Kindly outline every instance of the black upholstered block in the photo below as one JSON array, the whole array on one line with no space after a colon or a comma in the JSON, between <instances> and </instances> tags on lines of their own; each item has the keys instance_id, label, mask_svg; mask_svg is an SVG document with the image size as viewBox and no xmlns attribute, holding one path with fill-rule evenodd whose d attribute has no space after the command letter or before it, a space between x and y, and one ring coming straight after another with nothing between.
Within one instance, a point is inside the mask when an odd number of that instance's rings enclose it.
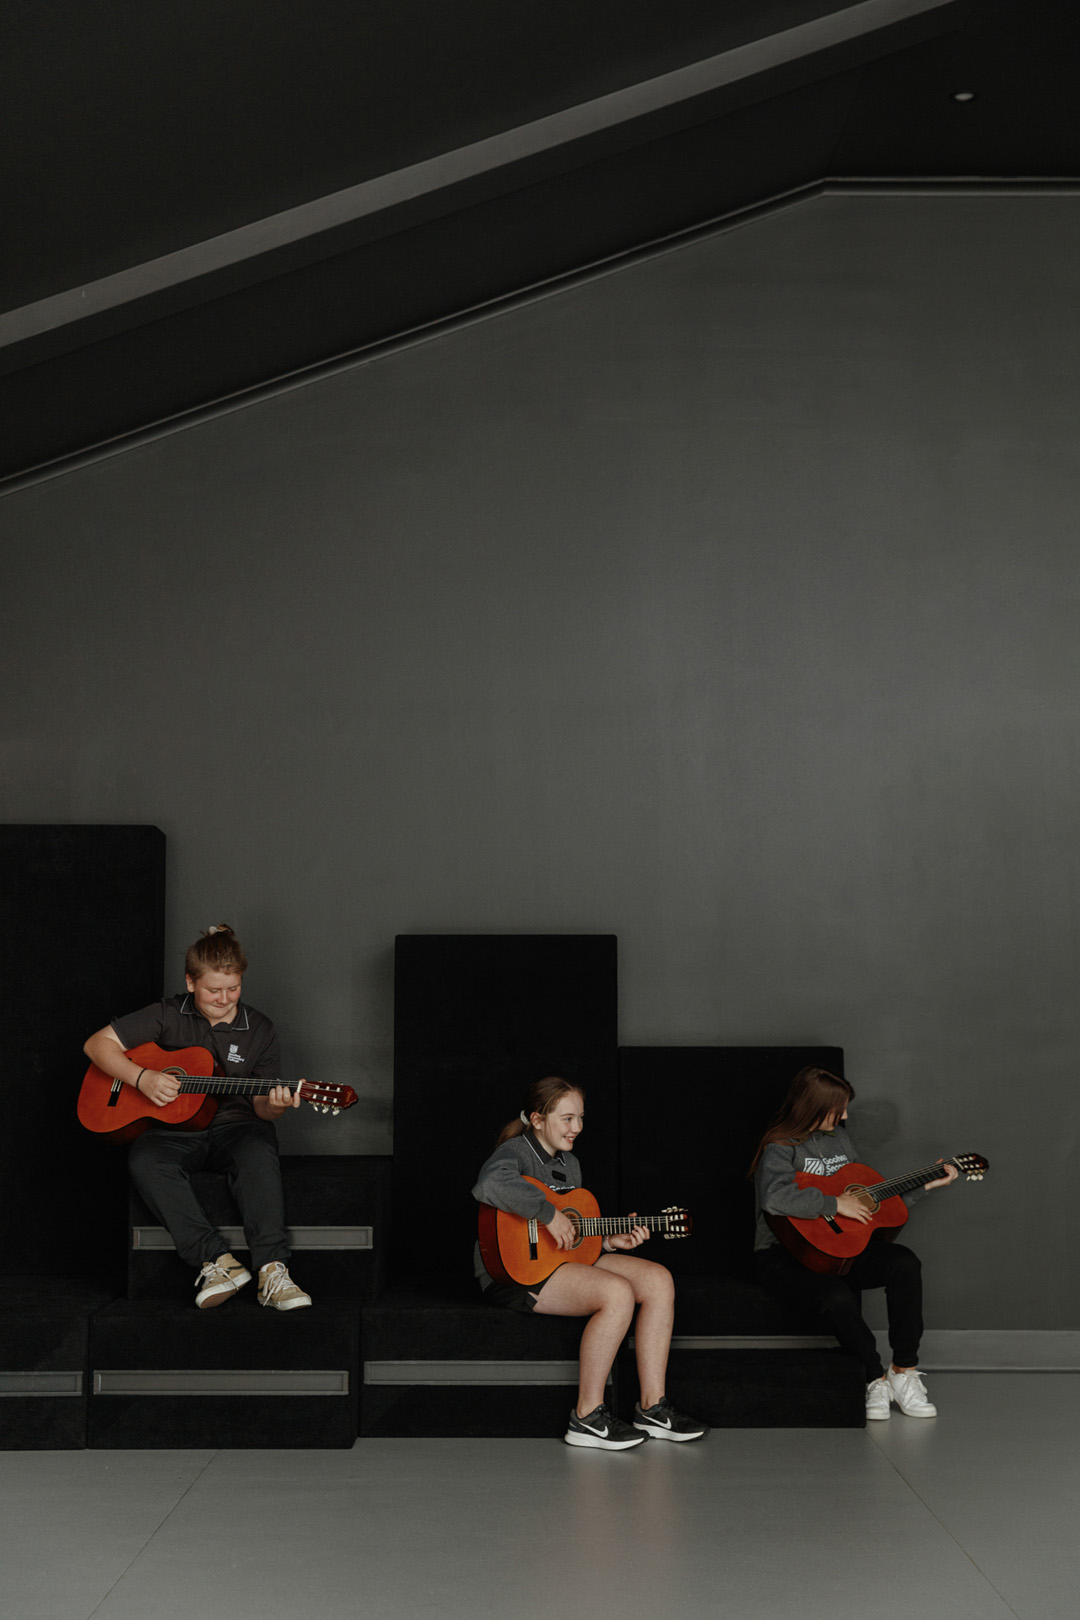
<instances>
[{"instance_id":1,"label":"black upholstered block","mask_svg":"<svg viewBox=\"0 0 1080 1620\"><path fill-rule=\"evenodd\" d=\"M576 1387L457 1386L365 1387L361 1405L361 1436L367 1438L462 1438L485 1437L508 1438L557 1438L565 1432L568 1416L577 1399Z\"/></svg>"},{"instance_id":2,"label":"black upholstered block","mask_svg":"<svg viewBox=\"0 0 1080 1620\"><path fill-rule=\"evenodd\" d=\"M0 1140L0 1228L7 1236L4 1269L30 1276L80 1277L118 1293L124 1288L123 1233L126 1186L125 1159L82 1128L74 1107L87 1062L81 1047L88 1035L120 1012L143 1005L162 993L165 838L152 826L7 825L0 827L0 977L8 1007L19 1009L5 1036L5 1128Z\"/></svg>"},{"instance_id":3,"label":"black upholstered block","mask_svg":"<svg viewBox=\"0 0 1080 1620\"><path fill-rule=\"evenodd\" d=\"M678 1275L718 1274L751 1278L755 1205L748 1171L756 1145L799 1069L813 1063L843 1075L843 1048L828 1046L801 1047L623 1048L620 1052L621 1209L654 1213L671 1204L687 1207L693 1216L693 1236L679 1241L651 1240L647 1252Z\"/></svg>"},{"instance_id":4,"label":"black upholstered block","mask_svg":"<svg viewBox=\"0 0 1080 1620\"><path fill-rule=\"evenodd\" d=\"M384 1156L289 1156L280 1158L287 1221L296 1239L289 1271L313 1297L324 1295L361 1299L375 1296L384 1284L387 1265L392 1160ZM163 1233L156 1218L131 1187L129 1197L128 1298L192 1299L195 1270L179 1259ZM240 1227L242 1221L223 1172L198 1172L192 1178L193 1186L210 1219L220 1228ZM235 1245L238 1258L248 1259L243 1243ZM352 1247L370 1236L370 1248Z\"/></svg>"},{"instance_id":5,"label":"black upholstered block","mask_svg":"<svg viewBox=\"0 0 1080 1620\"><path fill-rule=\"evenodd\" d=\"M676 1280L675 1335L730 1336L748 1335L753 1336L828 1335L828 1331L816 1316L800 1313L774 1299L755 1282L726 1276L692 1275L680 1275Z\"/></svg>"},{"instance_id":6,"label":"black upholstered block","mask_svg":"<svg viewBox=\"0 0 1080 1620\"><path fill-rule=\"evenodd\" d=\"M590 1129L583 1161L588 1185L609 1208L617 1186L617 957L615 936L408 936L398 936L395 957L394 1276L442 1264L448 1277L460 1264L467 1268L476 1229L476 1211L463 1165L479 1169L502 1126L517 1114L526 1085L546 1075L559 1073L587 1090ZM463 1100L468 1099L469 1140L460 1139ZM457 1121L450 1152L447 1143L449 1117Z\"/></svg>"},{"instance_id":7,"label":"black upholstered block","mask_svg":"<svg viewBox=\"0 0 1080 1620\"><path fill-rule=\"evenodd\" d=\"M93 1448L177 1448L194 1447L331 1448L352 1446L357 1432L359 1348L359 1305L349 1300L322 1300L309 1308L283 1313L258 1307L253 1286L222 1306L201 1311L168 1301L117 1301L94 1314L91 1324L91 1392L87 1443Z\"/></svg>"},{"instance_id":8,"label":"black upholstered block","mask_svg":"<svg viewBox=\"0 0 1080 1620\"><path fill-rule=\"evenodd\" d=\"M862 1427L865 1422L865 1373L858 1362L836 1350L749 1349L741 1350L671 1350L666 1390L675 1405L714 1427ZM627 1401L633 1401L636 1382L631 1359L625 1351L620 1354L625 1363L619 1382Z\"/></svg>"},{"instance_id":9,"label":"black upholstered block","mask_svg":"<svg viewBox=\"0 0 1080 1620\"><path fill-rule=\"evenodd\" d=\"M92 1312L108 1302L109 1294L78 1282L23 1277L0 1279L0 1295L4 1301L0 1322L0 1447L7 1449L82 1449L86 1444L89 1356L89 1320Z\"/></svg>"},{"instance_id":10,"label":"black upholstered block","mask_svg":"<svg viewBox=\"0 0 1080 1620\"><path fill-rule=\"evenodd\" d=\"M468 1278L449 1284L402 1281L393 1285L383 1296L363 1306L362 1343L364 1358L427 1360L434 1359L576 1359L584 1322L578 1319L540 1316L486 1304L477 1285Z\"/></svg>"},{"instance_id":11,"label":"black upholstered block","mask_svg":"<svg viewBox=\"0 0 1080 1620\"><path fill-rule=\"evenodd\" d=\"M474 1283L464 1278L448 1285L430 1281L396 1284L381 1298L362 1307L363 1392L361 1406L361 1431L364 1435L545 1437L562 1433L577 1394L577 1359L583 1321L575 1319L540 1317L485 1304Z\"/></svg>"}]
</instances>

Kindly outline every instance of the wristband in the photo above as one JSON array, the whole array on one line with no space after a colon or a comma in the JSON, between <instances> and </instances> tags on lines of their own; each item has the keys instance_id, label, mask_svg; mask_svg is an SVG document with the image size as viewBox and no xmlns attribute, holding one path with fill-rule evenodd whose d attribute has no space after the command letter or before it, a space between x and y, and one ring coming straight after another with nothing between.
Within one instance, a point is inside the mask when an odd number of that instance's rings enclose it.
<instances>
[{"instance_id":1,"label":"wristband","mask_svg":"<svg viewBox=\"0 0 1080 1620\"><path fill-rule=\"evenodd\" d=\"M140 1070L139 1074L136 1078L135 1085L135 1089L141 1093L140 1081L143 1073L147 1072L145 1068Z\"/></svg>"}]
</instances>

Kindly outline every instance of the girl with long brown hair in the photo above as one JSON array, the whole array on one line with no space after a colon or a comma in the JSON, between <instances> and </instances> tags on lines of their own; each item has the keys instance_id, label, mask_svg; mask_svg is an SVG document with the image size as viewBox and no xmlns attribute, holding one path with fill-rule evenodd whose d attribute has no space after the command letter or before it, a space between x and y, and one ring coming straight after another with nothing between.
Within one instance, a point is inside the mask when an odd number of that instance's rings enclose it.
<instances>
[{"instance_id":1,"label":"girl with long brown hair","mask_svg":"<svg viewBox=\"0 0 1080 1620\"><path fill-rule=\"evenodd\" d=\"M580 1344L578 1398L563 1439L570 1445L609 1450L629 1449L650 1437L683 1442L704 1437L708 1427L676 1411L666 1397L665 1380L674 1311L674 1286L668 1269L631 1253L649 1237L648 1228L636 1225L628 1232L605 1237L595 1265L561 1263L537 1290L491 1278L476 1247L475 1272L488 1302L535 1314L588 1318ZM554 1196L582 1185L580 1167L573 1150L584 1123L584 1094L579 1085L552 1075L528 1086L519 1116L504 1127L472 1190L476 1200L544 1225L560 1251L573 1249L578 1240L577 1230ZM640 1393L632 1424L621 1421L605 1405L606 1380L637 1309L634 1337ZM524 1179L526 1175L546 1184L547 1192Z\"/></svg>"},{"instance_id":2,"label":"girl with long brown hair","mask_svg":"<svg viewBox=\"0 0 1080 1620\"><path fill-rule=\"evenodd\" d=\"M921 1266L914 1252L877 1231L843 1277L810 1271L780 1244L765 1215L810 1219L843 1216L864 1224L871 1218L862 1202L848 1193L835 1197L815 1187L799 1187L795 1178L800 1171L828 1177L859 1158L845 1126L855 1089L844 1079L816 1066L798 1072L778 1113L762 1137L752 1163L758 1209L755 1237L755 1264L759 1281L772 1296L816 1318L865 1369L867 1419L888 1419L893 1401L908 1416L928 1418L937 1416L916 1366L923 1328ZM861 1315L859 1291L879 1287L885 1289L892 1363L887 1371L882 1364L874 1334ZM950 1164L938 1179L904 1197L909 1205L930 1190L948 1185L958 1173Z\"/></svg>"}]
</instances>

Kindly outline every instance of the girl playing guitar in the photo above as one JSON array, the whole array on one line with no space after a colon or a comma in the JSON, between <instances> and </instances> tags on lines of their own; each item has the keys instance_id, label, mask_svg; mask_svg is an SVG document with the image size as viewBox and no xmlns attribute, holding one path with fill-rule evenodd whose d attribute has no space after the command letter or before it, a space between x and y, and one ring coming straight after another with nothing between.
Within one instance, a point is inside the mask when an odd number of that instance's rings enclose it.
<instances>
[{"instance_id":1,"label":"girl playing guitar","mask_svg":"<svg viewBox=\"0 0 1080 1620\"><path fill-rule=\"evenodd\" d=\"M929 1418L937 1416L916 1366L923 1327L921 1265L915 1253L878 1231L843 1276L825 1275L806 1268L777 1241L764 1215L804 1219L846 1217L865 1225L871 1218L863 1204L848 1193L830 1197L817 1188L796 1185L797 1173L831 1175L859 1158L844 1126L855 1091L848 1082L821 1068L807 1067L798 1073L776 1118L763 1135L752 1164L758 1207L754 1259L759 1281L777 1299L818 1316L846 1352L863 1363L867 1381L866 1418L888 1419L892 1401L908 1416ZM875 1337L861 1315L856 1290L879 1287L885 1290L893 1363L886 1372L878 1353ZM941 1178L904 1197L909 1204L926 1192L947 1185L958 1176L955 1166L943 1165Z\"/></svg>"},{"instance_id":2,"label":"girl playing guitar","mask_svg":"<svg viewBox=\"0 0 1080 1620\"><path fill-rule=\"evenodd\" d=\"M630 1254L650 1236L646 1227L634 1226L630 1232L604 1237L603 1250L593 1265L561 1264L538 1289L494 1280L485 1269L477 1246L474 1269L488 1302L536 1314L588 1318L580 1344L578 1400L564 1438L570 1445L608 1450L629 1449L650 1437L683 1442L706 1436L707 1426L677 1412L665 1398L665 1376L673 1322L674 1286L666 1267ZM553 1193L582 1185L579 1164L572 1150L583 1127L584 1099L581 1090L566 1080L550 1076L529 1086L520 1115L502 1129L494 1150L481 1169L473 1194L481 1202L544 1225L560 1250L571 1250L578 1236L569 1217L525 1176L546 1182ZM620 1345L638 1307L634 1336L640 1391L632 1425L617 1419L604 1404L606 1381Z\"/></svg>"}]
</instances>

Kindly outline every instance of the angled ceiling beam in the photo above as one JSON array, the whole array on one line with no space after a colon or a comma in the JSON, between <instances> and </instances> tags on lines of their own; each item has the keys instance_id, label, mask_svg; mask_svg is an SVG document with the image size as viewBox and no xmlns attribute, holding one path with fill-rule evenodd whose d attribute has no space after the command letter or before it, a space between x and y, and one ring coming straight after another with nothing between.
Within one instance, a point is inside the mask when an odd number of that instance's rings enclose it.
<instances>
[{"instance_id":1,"label":"angled ceiling beam","mask_svg":"<svg viewBox=\"0 0 1080 1620\"><path fill-rule=\"evenodd\" d=\"M960 0L861 0L838 11L477 142L290 209L112 275L0 315L0 370L11 370L267 278L520 185L686 124L712 117L798 81L866 60L949 27Z\"/></svg>"}]
</instances>

